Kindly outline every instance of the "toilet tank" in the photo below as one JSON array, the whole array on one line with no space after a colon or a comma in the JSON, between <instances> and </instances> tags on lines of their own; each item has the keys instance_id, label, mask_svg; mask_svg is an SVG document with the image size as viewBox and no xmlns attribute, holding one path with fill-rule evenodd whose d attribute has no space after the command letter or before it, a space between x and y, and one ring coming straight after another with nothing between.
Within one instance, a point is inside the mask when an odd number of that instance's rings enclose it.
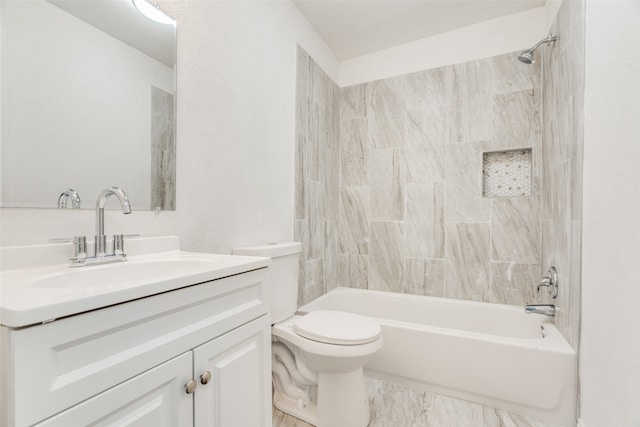
<instances>
[{"instance_id":1,"label":"toilet tank","mask_svg":"<svg viewBox=\"0 0 640 427\"><path fill-rule=\"evenodd\" d=\"M270 292L270 296L272 323L276 323L292 316L295 312L297 308L298 286L299 259L302 245L298 242L281 242L238 248L234 249L232 254L239 255L269 257L272 258L272 263L268 270L266 281Z\"/></svg>"}]
</instances>

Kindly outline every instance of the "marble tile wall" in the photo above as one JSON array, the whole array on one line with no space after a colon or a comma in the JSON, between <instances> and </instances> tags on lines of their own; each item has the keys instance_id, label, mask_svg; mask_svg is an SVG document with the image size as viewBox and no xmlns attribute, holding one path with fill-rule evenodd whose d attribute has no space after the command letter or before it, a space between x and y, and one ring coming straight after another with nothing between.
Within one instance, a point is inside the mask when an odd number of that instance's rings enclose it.
<instances>
[{"instance_id":1,"label":"marble tile wall","mask_svg":"<svg viewBox=\"0 0 640 427\"><path fill-rule=\"evenodd\" d=\"M304 50L297 47L296 114L295 218L294 240L302 242L302 253L300 259L299 296L299 304L304 304L321 295L337 285L339 233L343 230L338 226L338 211L340 167L339 156L339 119L340 97L339 88ZM354 161L360 156L356 153L353 157ZM356 245L361 243L355 240L351 244ZM350 209L358 209L356 205Z\"/></svg>"},{"instance_id":2,"label":"marble tile wall","mask_svg":"<svg viewBox=\"0 0 640 427\"><path fill-rule=\"evenodd\" d=\"M541 209L542 231L542 268L554 265L558 270L560 278L559 294L554 303L558 308L555 321L562 333L577 351L579 344L579 330L581 306L582 174L583 169L584 125L583 100L584 94L585 20L585 6L583 0L563 1L551 31L559 37L556 43L538 52L542 60L543 112L543 169Z\"/></svg>"},{"instance_id":3,"label":"marble tile wall","mask_svg":"<svg viewBox=\"0 0 640 427\"><path fill-rule=\"evenodd\" d=\"M151 85L151 186L150 209L176 210L176 155L175 132L174 95Z\"/></svg>"},{"instance_id":4,"label":"marble tile wall","mask_svg":"<svg viewBox=\"0 0 640 427\"><path fill-rule=\"evenodd\" d=\"M340 139L339 238L338 285L521 305L533 301L535 287L540 277L540 195L542 138L540 65L527 66L517 61L515 53L424 71L344 88L340 91ZM533 155L533 185L531 197L483 198L482 165L483 152L531 147Z\"/></svg>"}]
</instances>

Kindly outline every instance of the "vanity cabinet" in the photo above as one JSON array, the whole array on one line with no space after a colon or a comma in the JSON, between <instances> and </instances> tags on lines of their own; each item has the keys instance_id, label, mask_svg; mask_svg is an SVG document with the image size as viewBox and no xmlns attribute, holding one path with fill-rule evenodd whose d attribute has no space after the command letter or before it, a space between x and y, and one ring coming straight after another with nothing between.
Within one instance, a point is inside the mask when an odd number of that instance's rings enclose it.
<instances>
[{"instance_id":1,"label":"vanity cabinet","mask_svg":"<svg viewBox=\"0 0 640 427\"><path fill-rule=\"evenodd\" d=\"M4 423L8 426L48 426L102 425L135 426L271 426L270 381L270 321L268 301L263 283L265 268L208 282L25 328L2 328L3 381ZM187 393L185 387L191 379L197 384L192 393Z\"/></svg>"}]
</instances>

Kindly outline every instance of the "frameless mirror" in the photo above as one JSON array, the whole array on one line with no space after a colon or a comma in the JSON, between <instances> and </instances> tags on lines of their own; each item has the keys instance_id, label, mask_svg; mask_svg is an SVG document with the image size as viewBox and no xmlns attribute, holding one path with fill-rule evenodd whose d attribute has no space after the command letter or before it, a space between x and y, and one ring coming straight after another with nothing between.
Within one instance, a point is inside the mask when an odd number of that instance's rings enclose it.
<instances>
[{"instance_id":1,"label":"frameless mirror","mask_svg":"<svg viewBox=\"0 0 640 427\"><path fill-rule=\"evenodd\" d=\"M126 190L134 209L175 209L175 62L176 52L175 25L157 23L142 15L129 0L1 0L0 5L2 133L1 149L0 198L2 207L56 207L59 195L71 188L79 194L83 208L93 208L98 194L107 187L118 186Z\"/></svg>"}]
</instances>

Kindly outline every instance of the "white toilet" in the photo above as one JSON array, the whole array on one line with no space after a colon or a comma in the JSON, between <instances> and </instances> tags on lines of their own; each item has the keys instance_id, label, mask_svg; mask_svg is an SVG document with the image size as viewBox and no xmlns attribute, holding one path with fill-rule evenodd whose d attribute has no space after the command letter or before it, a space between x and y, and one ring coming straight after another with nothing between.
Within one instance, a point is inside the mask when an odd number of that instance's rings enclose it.
<instances>
[{"instance_id":1,"label":"white toilet","mask_svg":"<svg viewBox=\"0 0 640 427\"><path fill-rule=\"evenodd\" d=\"M272 368L274 391L273 401L275 406L282 411L319 427L366 427L370 419L369 405L366 394L362 367L371 356L382 347L381 328L374 320L358 315L336 311L314 311L304 315L295 315L297 305L299 258L301 247L298 241L240 248L233 250L234 255L264 256L272 258L268 279L271 296L272 330Z\"/></svg>"}]
</instances>

